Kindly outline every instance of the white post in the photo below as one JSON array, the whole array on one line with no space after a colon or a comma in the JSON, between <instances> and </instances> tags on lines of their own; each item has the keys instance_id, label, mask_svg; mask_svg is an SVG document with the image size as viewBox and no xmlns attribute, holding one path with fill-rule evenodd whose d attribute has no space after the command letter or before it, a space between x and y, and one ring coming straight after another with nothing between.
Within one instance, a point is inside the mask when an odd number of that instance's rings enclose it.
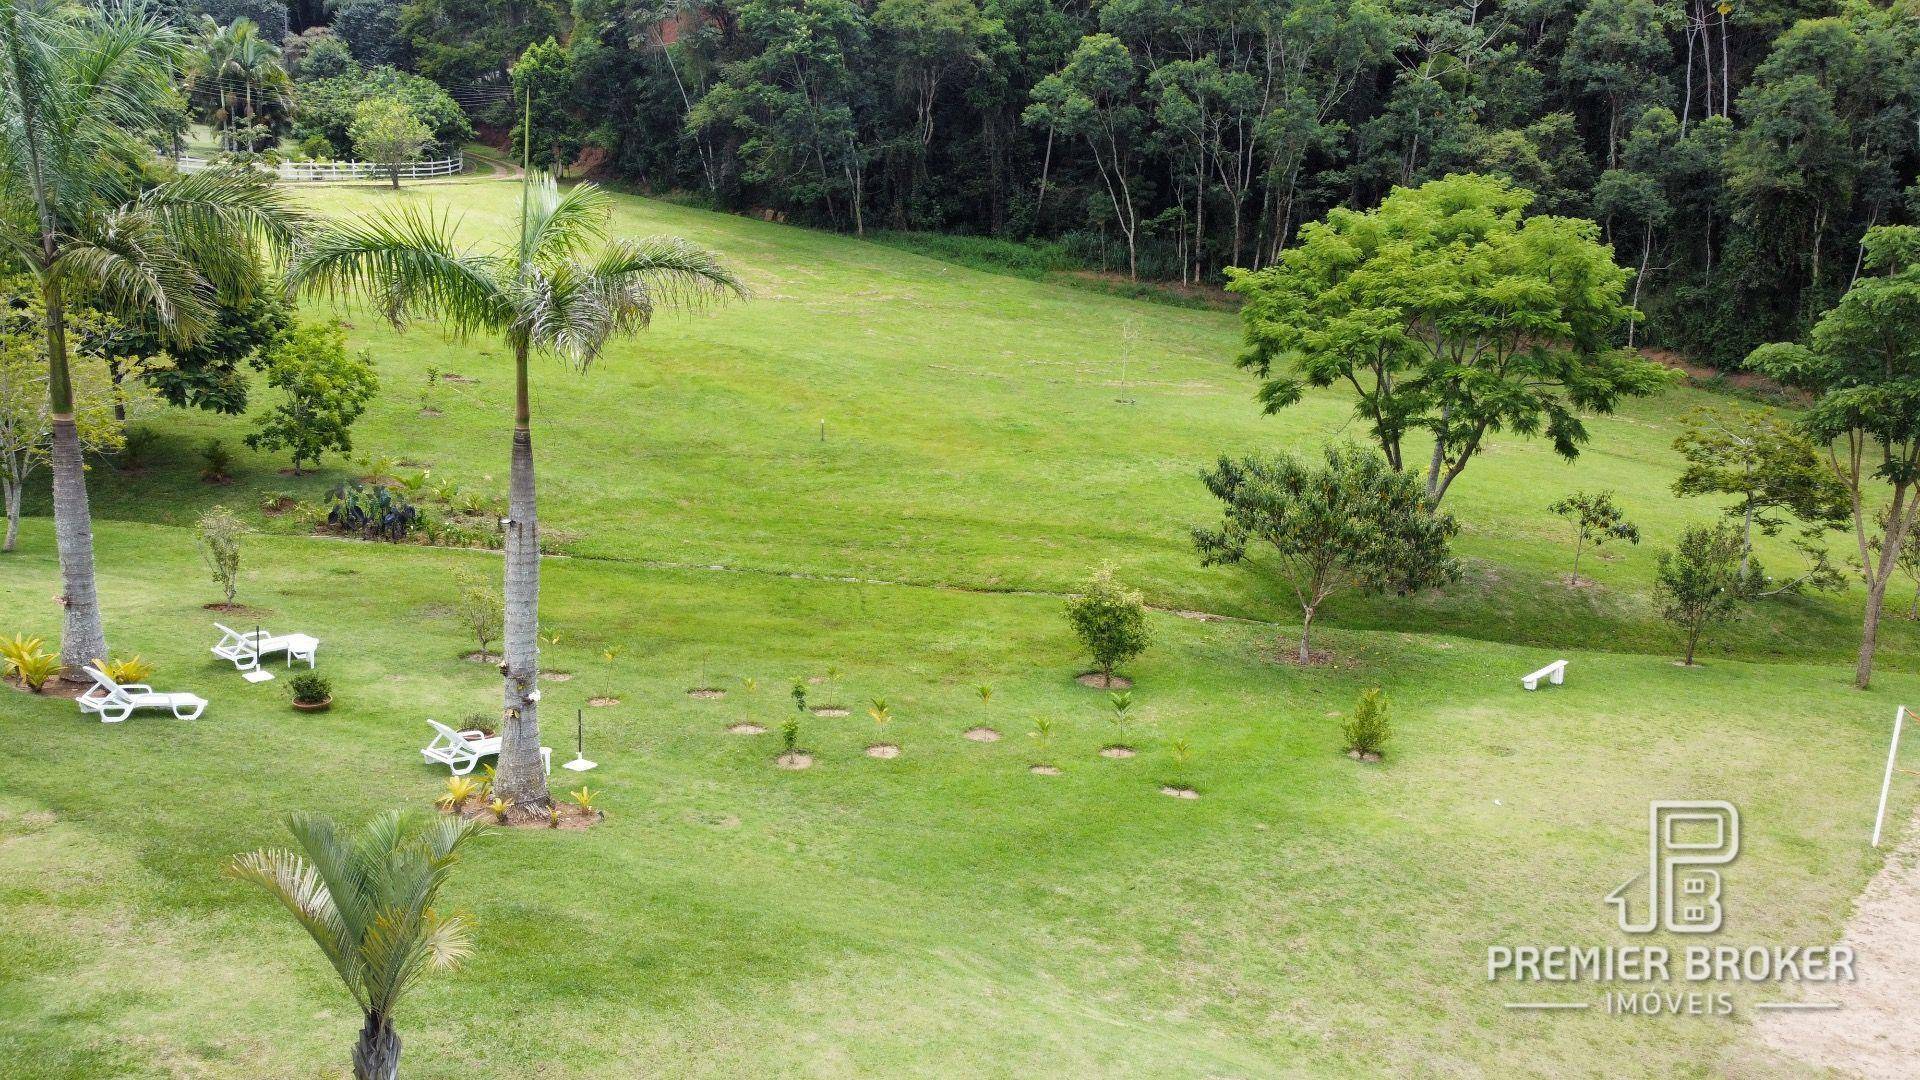
<instances>
[{"instance_id":1,"label":"white post","mask_svg":"<svg viewBox=\"0 0 1920 1080\"><path fill-rule=\"evenodd\" d=\"M1896 718L1888 757L1883 778L1883 783L1870 846L1879 847L1883 821L1890 790L1891 777L1895 766L1905 710L1905 706L1898 706L1896 710Z\"/></svg>"}]
</instances>

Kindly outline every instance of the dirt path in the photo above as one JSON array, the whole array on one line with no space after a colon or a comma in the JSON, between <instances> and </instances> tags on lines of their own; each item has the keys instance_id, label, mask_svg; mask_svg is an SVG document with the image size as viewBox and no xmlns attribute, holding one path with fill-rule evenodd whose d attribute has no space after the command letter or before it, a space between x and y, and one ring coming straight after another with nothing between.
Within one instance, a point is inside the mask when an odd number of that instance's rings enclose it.
<instances>
[{"instance_id":1,"label":"dirt path","mask_svg":"<svg viewBox=\"0 0 1920 1080\"><path fill-rule=\"evenodd\" d=\"M1844 938L1858 956L1858 980L1821 993L1820 999L1838 1001L1842 1007L1834 1010L1768 1013L1755 1018L1754 1032L1765 1047L1807 1066L1875 1080L1909 1080L1920 1075L1920 1022L1912 1015L1920 997L1920 812L1916 812L1898 849L1860 897Z\"/></svg>"}]
</instances>

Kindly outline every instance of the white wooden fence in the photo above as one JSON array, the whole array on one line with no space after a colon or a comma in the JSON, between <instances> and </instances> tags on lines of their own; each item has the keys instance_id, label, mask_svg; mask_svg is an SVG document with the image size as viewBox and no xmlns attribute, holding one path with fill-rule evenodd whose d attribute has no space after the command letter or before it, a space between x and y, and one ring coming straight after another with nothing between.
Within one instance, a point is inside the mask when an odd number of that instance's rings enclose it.
<instances>
[{"instance_id":1,"label":"white wooden fence","mask_svg":"<svg viewBox=\"0 0 1920 1080\"><path fill-rule=\"evenodd\" d=\"M333 162L304 162L282 161L271 167L263 163L256 166L264 170L271 169L281 181L339 181L377 179L389 179L389 167L383 164L357 161ZM464 168L463 155L457 154L449 158L406 163L399 166L399 177L404 180L459 174ZM180 171L190 173L204 170L215 164L208 159L183 155L175 159Z\"/></svg>"}]
</instances>

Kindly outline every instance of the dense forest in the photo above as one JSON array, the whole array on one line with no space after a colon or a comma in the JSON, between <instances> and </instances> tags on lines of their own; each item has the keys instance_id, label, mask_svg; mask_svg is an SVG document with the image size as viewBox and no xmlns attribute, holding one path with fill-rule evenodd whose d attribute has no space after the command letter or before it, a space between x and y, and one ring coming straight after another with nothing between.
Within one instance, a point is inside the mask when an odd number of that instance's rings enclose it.
<instances>
[{"instance_id":1,"label":"dense forest","mask_svg":"<svg viewBox=\"0 0 1920 1080\"><path fill-rule=\"evenodd\" d=\"M710 2L491 0L188 0L219 21L244 15L296 41L335 35L361 64L399 66L443 85L487 128L518 139L514 87L531 97L536 159L751 211L848 231L903 230L980 234L1033 245L1071 263L1157 279L1214 283L1228 266L1263 266L1332 205L1375 206L1393 187L1461 171L1503 175L1536 195L1532 210L1592 218L1636 277L1639 343L1669 347L1723 366L1737 364L1756 343L1798 336L1858 274L1865 229L1920 218L1920 4L1771 0L1520 0L1504 3L1374 0L722 0Z\"/></svg>"}]
</instances>

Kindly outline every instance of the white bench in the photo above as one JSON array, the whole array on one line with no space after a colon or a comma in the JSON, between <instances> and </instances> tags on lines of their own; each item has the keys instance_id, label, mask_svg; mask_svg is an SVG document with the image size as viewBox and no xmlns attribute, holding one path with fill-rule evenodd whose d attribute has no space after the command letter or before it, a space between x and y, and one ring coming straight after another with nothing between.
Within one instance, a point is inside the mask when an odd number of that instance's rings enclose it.
<instances>
[{"instance_id":1,"label":"white bench","mask_svg":"<svg viewBox=\"0 0 1920 1080\"><path fill-rule=\"evenodd\" d=\"M1561 685L1564 681L1565 670L1567 662L1564 658L1553 662L1540 669L1525 676L1521 680L1522 684L1526 690L1532 691L1537 689L1540 682L1543 678L1548 679L1552 685Z\"/></svg>"}]
</instances>

